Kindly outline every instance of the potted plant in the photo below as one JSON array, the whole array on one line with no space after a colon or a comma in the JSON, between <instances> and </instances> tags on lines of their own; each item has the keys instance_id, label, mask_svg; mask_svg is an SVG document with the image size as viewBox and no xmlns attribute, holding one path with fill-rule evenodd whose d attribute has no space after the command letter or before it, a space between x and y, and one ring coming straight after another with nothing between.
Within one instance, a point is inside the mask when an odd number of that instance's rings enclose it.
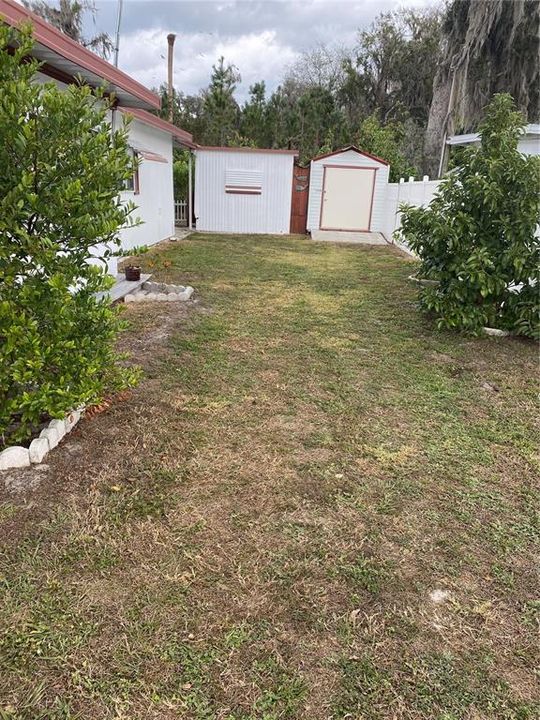
<instances>
[{"instance_id":1,"label":"potted plant","mask_svg":"<svg viewBox=\"0 0 540 720\"><path fill-rule=\"evenodd\" d=\"M125 276L126 280L131 281L136 281L140 280L141 272L141 267L133 264L129 264L124 267Z\"/></svg>"}]
</instances>

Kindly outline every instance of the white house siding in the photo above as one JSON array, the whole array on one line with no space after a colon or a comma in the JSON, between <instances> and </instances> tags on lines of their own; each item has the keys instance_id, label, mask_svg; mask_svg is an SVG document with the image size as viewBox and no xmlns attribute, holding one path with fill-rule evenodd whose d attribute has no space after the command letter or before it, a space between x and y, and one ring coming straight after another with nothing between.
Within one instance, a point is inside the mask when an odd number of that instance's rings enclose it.
<instances>
[{"instance_id":1,"label":"white house siding","mask_svg":"<svg viewBox=\"0 0 540 720\"><path fill-rule=\"evenodd\" d=\"M139 175L139 192L123 192L120 197L124 200L131 200L138 206L132 217L142 219L144 223L136 227L124 229L120 233L122 248L127 250L140 245L150 246L174 235L173 155L172 146L172 138L170 134L145 124L133 118L129 130L129 143L136 151L147 151L163 157L167 162L161 162L140 158ZM123 115L119 113L119 123Z\"/></svg>"},{"instance_id":2,"label":"white house siding","mask_svg":"<svg viewBox=\"0 0 540 720\"><path fill-rule=\"evenodd\" d=\"M128 143L136 150L145 150L163 157L166 163L142 159L139 169L139 193L123 192L120 197L124 200L131 200L138 206L132 217L142 219L143 224L133 228L127 228L120 231L121 248L127 250L143 245L150 246L175 234L174 233L173 152L173 144L171 135L133 118L130 123ZM38 82L53 82L61 88L66 89L67 85L42 73L37 73L36 78ZM110 274L116 274L117 258L110 258L107 263ZM115 121L119 127L123 121L123 112L117 111ZM99 245L95 249L97 256L105 250L105 245ZM124 111L129 114L129 108Z\"/></svg>"},{"instance_id":3,"label":"white house siding","mask_svg":"<svg viewBox=\"0 0 540 720\"><path fill-rule=\"evenodd\" d=\"M308 207L307 229L310 231L319 229L324 168L325 165L346 165L362 167L377 168L371 218L371 231L378 232L384 232L385 218L385 202L389 172L389 167L367 156L362 155L352 150L347 151L317 160L311 161L310 185Z\"/></svg>"},{"instance_id":4,"label":"white house siding","mask_svg":"<svg viewBox=\"0 0 540 720\"><path fill-rule=\"evenodd\" d=\"M195 174L195 195L194 206L197 230L214 232L268 234L281 234L289 232L290 224L293 167L294 155L276 152L215 150L197 149L196 153ZM225 192L225 185L235 178L235 171L247 171L236 175L255 178L261 185L261 194L238 194Z\"/></svg>"}]
</instances>

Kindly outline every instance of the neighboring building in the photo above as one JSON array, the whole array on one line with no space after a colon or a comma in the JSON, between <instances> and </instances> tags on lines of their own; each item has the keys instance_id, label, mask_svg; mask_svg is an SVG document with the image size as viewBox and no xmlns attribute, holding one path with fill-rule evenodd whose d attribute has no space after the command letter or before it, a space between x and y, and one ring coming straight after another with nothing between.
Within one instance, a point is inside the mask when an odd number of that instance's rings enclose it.
<instances>
[{"instance_id":1,"label":"neighboring building","mask_svg":"<svg viewBox=\"0 0 540 720\"><path fill-rule=\"evenodd\" d=\"M195 152L196 160L194 209L197 230L236 233L281 234L290 232L293 170L294 158L299 155L297 151L236 147L211 147L197 146Z\"/></svg>"},{"instance_id":2,"label":"neighboring building","mask_svg":"<svg viewBox=\"0 0 540 720\"><path fill-rule=\"evenodd\" d=\"M385 204L389 172L389 164L385 161L353 146L348 147L314 158L311 163L311 168L307 228L311 232L319 230L365 232L383 232L385 221Z\"/></svg>"},{"instance_id":3,"label":"neighboring building","mask_svg":"<svg viewBox=\"0 0 540 720\"><path fill-rule=\"evenodd\" d=\"M67 86L80 78L92 87L105 86L107 92L114 93L119 112L133 117L129 131L129 140L132 151L139 156L140 166L130 186L121 195L127 199L132 199L139 209L133 214L145 223L137 227L122 230L120 234L123 249L129 249L139 245L152 245L174 234L173 157L173 146L193 149L194 143L190 134L159 118L151 112L160 109L160 98L155 94L129 76L53 27L44 20L13 0L0 0L0 19L12 26L17 26L24 22L30 22L34 29L34 56L43 63L38 76L41 81L54 81L61 86ZM116 263L113 259L109 264L109 272L116 273Z\"/></svg>"},{"instance_id":4,"label":"neighboring building","mask_svg":"<svg viewBox=\"0 0 540 720\"><path fill-rule=\"evenodd\" d=\"M540 155L540 124L528 124L525 128L524 132L518 143L518 148L524 155ZM441 176L447 168L449 157L452 147L461 146L480 143L480 134L476 133L470 133L468 134L454 135L447 138L442 160L442 169Z\"/></svg>"}]
</instances>

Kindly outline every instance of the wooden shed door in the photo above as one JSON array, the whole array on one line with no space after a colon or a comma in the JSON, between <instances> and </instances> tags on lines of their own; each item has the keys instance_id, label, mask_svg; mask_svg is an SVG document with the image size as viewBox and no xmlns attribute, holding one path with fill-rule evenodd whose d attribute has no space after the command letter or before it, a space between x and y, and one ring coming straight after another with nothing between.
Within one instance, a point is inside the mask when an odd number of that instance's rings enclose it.
<instances>
[{"instance_id":1,"label":"wooden shed door","mask_svg":"<svg viewBox=\"0 0 540 720\"><path fill-rule=\"evenodd\" d=\"M334 165L335 166L325 166L324 172L321 208L321 229L359 231L370 231L371 215L376 173L376 169L372 168Z\"/></svg>"},{"instance_id":2,"label":"wooden shed door","mask_svg":"<svg viewBox=\"0 0 540 720\"><path fill-rule=\"evenodd\" d=\"M304 168L294 165L293 170L292 196L291 211L290 232L294 234L306 234L309 189L309 183L310 167Z\"/></svg>"}]
</instances>

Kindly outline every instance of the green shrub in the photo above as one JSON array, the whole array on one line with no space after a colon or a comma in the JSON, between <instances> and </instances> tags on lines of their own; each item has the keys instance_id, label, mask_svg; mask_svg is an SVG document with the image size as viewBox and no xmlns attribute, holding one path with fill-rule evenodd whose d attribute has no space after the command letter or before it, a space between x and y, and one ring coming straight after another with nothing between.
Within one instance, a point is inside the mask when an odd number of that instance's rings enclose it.
<instances>
[{"instance_id":1,"label":"green shrub","mask_svg":"<svg viewBox=\"0 0 540 720\"><path fill-rule=\"evenodd\" d=\"M61 417L74 407L97 400L106 392L131 384L136 372L119 366L114 344L120 326L117 311L95 295L110 286L104 263L91 264L97 242L109 245L104 257L111 255L119 245L118 229L130 222L134 206L121 204L118 193L133 170L127 149L126 127L112 133L107 117L112 102L101 93L75 84L62 91L56 84L36 82L37 63L28 59L32 46L31 29L27 27L17 31L0 24L0 304L0 445L24 440L47 417Z\"/></svg>"},{"instance_id":2,"label":"green shrub","mask_svg":"<svg viewBox=\"0 0 540 720\"><path fill-rule=\"evenodd\" d=\"M189 170L188 157L189 151L181 150L174 150L173 175L174 194L175 200L185 200L188 198L189 180Z\"/></svg>"},{"instance_id":3,"label":"green shrub","mask_svg":"<svg viewBox=\"0 0 540 720\"><path fill-rule=\"evenodd\" d=\"M540 244L535 234L540 217L540 157L522 155L516 145L525 125L522 115L516 111L511 95L501 94L495 96L486 110L485 119L480 128L481 144L463 150L460 165L446 175L428 208L402 207L402 222L399 234L418 255L421 261L420 276L437 281L434 285L422 288L420 295L421 306L437 315L439 327L453 328L479 332L483 326L497 327L534 337L539 335L539 280Z\"/></svg>"}]
</instances>

